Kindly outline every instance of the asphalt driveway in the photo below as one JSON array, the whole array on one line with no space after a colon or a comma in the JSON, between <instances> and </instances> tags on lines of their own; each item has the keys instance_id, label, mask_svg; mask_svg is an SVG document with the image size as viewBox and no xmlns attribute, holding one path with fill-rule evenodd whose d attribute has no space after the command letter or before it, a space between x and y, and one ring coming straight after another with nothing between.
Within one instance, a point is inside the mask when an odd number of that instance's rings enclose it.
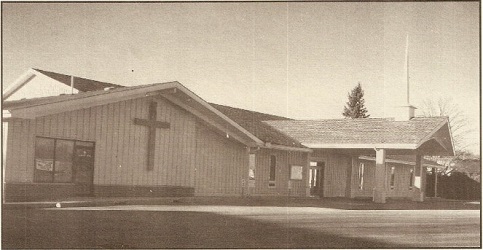
<instances>
[{"instance_id":1,"label":"asphalt driveway","mask_svg":"<svg viewBox=\"0 0 483 250\"><path fill-rule=\"evenodd\" d=\"M12 209L3 211L2 224L2 248L9 248L393 248L416 247L480 247L480 210L349 210L315 207L240 206L198 205L125 205L119 206L56 208L50 209Z\"/></svg>"}]
</instances>

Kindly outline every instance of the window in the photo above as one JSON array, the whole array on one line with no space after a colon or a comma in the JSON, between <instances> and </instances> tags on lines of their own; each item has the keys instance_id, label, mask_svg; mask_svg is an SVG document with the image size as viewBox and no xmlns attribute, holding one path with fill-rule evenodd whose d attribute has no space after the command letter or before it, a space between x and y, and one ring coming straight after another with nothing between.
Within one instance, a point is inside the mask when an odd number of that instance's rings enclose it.
<instances>
[{"instance_id":1,"label":"window","mask_svg":"<svg viewBox=\"0 0 483 250\"><path fill-rule=\"evenodd\" d=\"M35 147L35 155L34 182L55 183L68 183L73 181L73 169L74 149L75 143L81 144L87 142L83 142L71 140L37 137Z\"/></svg>"},{"instance_id":2,"label":"window","mask_svg":"<svg viewBox=\"0 0 483 250\"><path fill-rule=\"evenodd\" d=\"M249 154L249 180L255 180L255 168L256 164L255 159L256 161L255 157L256 158L255 154Z\"/></svg>"},{"instance_id":3,"label":"window","mask_svg":"<svg viewBox=\"0 0 483 250\"><path fill-rule=\"evenodd\" d=\"M412 190L413 188L413 186L414 182L413 184L414 176L414 170L412 167L410 170L409 186L409 190Z\"/></svg>"},{"instance_id":4,"label":"window","mask_svg":"<svg viewBox=\"0 0 483 250\"><path fill-rule=\"evenodd\" d=\"M276 156L272 155L270 156L270 160L269 167L270 165L269 174L269 186L275 186L275 182L276 168Z\"/></svg>"},{"instance_id":5,"label":"window","mask_svg":"<svg viewBox=\"0 0 483 250\"><path fill-rule=\"evenodd\" d=\"M390 184L390 188L393 189L395 188L395 168L393 165L391 168Z\"/></svg>"},{"instance_id":6,"label":"window","mask_svg":"<svg viewBox=\"0 0 483 250\"><path fill-rule=\"evenodd\" d=\"M358 175L359 185L359 189L361 190L363 189L364 181L364 173L365 167L364 163L360 163L359 168Z\"/></svg>"}]
</instances>

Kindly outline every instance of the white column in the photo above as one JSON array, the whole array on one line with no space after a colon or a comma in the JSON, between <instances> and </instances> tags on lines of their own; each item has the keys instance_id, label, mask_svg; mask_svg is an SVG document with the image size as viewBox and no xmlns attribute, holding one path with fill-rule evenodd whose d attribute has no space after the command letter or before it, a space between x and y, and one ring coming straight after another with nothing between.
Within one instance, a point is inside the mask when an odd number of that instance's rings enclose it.
<instances>
[{"instance_id":1,"label":"white column","mask_svg":"<svg viewBox=\"0 0 483 250\"><path fill-rule=\"evenodd\" d=\"M426 184L426 171L424 167L422 166L421 161L421 155L416 155L415 168L415 179L414 184L415 186L413 192L413 201L420 201L420 202L424 201Z\"/></svg>"},{"instance_id":2,"label":"white column","mask_svg":"<svg viewBox=\"0 0 483 250\"><path fill-rule=\"evenodd\" d=\"M8 135L8 127L9 123L7 122L2 122L3 127L2 134L3 138L2 145L3 163L2 161L3 167L2 169L3 173L2 187L3 195L3 201L5 204L6 195L5 191L6 189L6 185L5 181L6 177L6 172L7 164L6 166L7 159L7 155Z\"/></svg>"},{"instance_id":3,"label":"white column","mask_svg":"<svg viewBox=\"0 0 483 250\"><path fill-rule=\"evenodd\" d=\"M438 197L437 194L438 188L437 190L438 186L438 173L437 168L433 168L434 180L434 196L435 198Z\"/></svg>"},{"instance_id":4,"label":"white column","mask_svg":"<svg viewBox=\"0 0 483 250\"><path fill-rule=\"evenodd\" d=\"M386 203L386 170L385 165L386 153L385 149L376 149L376 162L375 177L375 181L373 197L373 201L376 203Z\"/></svg>"}]
</instances>

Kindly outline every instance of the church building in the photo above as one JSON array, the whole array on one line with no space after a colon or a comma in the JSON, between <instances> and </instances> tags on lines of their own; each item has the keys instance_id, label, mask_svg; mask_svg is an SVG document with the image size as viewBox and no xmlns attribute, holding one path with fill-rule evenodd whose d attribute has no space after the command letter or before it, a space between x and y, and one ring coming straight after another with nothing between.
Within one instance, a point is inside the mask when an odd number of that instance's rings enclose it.
<instances>
[{"instance_id":1,"label":"church building","mask_svg":"<svg viewBox=\"0 0 483 250\"><path fill-rule=\"evenodd\" d=\"M453 144L447 117L414 117L414 107L409 104L401 108L394 118L339 119L321 120L296 120L207 102L178 82L160 83L128 87L36 69L30 69L4 91L2 107L3 143L3 194L7 201L56 199L78 196L148 196L152 197L221 196L281 196L304 197L371 197L374 202L381 203L392 197L424 201L426 168L422 163L422 155L454 155ZM414 164L390 164L391 155L412 157Z\"/></svg>"}]
</instances>

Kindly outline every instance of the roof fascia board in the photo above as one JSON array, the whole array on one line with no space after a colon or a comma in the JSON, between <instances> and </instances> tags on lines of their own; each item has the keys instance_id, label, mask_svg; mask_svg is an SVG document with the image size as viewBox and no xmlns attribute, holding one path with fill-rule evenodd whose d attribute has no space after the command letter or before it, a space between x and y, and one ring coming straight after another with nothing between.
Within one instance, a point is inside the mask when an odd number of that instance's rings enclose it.
<instances>
[{"instance_id":1,"label":"roof fascia board","mask_svg":"<svg viewBox=\"0 0 483 250\"><path fill-rule=\"evenodd\" d=\"M174 97L167 95L165 95L161 94L160 96L165 99L174 104L191 113L205 122L223 132L228 134L222 125L205 116L205 115L191 107L178 100ZM248 146L258 146L258 144L256 143L249 143L246 139L242 139L242 138L235 134L230 133L229 136L230 136L234 138L240 142Z\"/></svg>"},{"instance_id":2,"label":"roof fascia board","mask_svg":"<svg viewBox=\"0 0 483 250\"><path fill-rule=\"evenodd\" d=\"M217 115L222 118L236 128L241 131L249 137L259 145L263 145L263 141L258 138L242 127L237 123L213 107L208 103L204 100L179 83L178 82L179 88L180 90L187 95L192 99L199 103L206 108ZM163 95L164 97L167 95Z\"/></svg>"},{"instance_id":3,"label":"roof fascia board","mask_svg":"<svg viewBox=\"0 0 483 250\"><path fill-rule=\"evenodd\" d=\"M19 108L11 108L10 111L13 117L28 119L33 119L42 116L69 111L103 105L115 102L127 100L146 96L147 92L156 90L176 87L176 82L170 82L162 85L150 86L143 88L130 89L128 88L115 91L99 91L99 93L95 95L81 96L77 98L74 94L71 99L66 99L55 102L46 103Z\"/></svg>"},{"instance_id":4,"label":"roof fascia board","mask_svg":"<svg viewBox=\"0 0 483 250\"><path fill-rule=\"evenodd\" d=\"M309 153L313 152L313 150L309 148L302 148L294 147L279 145L275 144L265 143L263 147L261 148L272 149L282 150L289 151L307 152Z\"/></svg>"},{"instance_id":5,"label":"roof fascia board","mask_svg":"<svg viewBox=\"0 0 483 250\"><path fill-rule=\"evenodd\" d=\"M454 146L453 137L452 131L451 127L449 123L449 117L447 117L447 119L448 129L451 140L450 139L451 144L452 154L454 156L456 155Z\"/></svg>"},{"instance_id":6,"label":"roof fascia board","mask_svg":"<svg viewBox=\"0 0 483 250\"><path fill-rule=\"evenodd\" d=\"M34 70L30 68L25 72L11 84L7 87L2 95L4 101L8 98L30 81L36 76L38 75L37 71Z\"/></svg>"},{"instance_id":7,"label":"roof fascia board","mask_svg":"<svg viewBox=\"0 0 483 250\"><path fill-rule=\"evenodd\" d=\"M415 164L415 162L413 162L398 160L390 159L386 158L386 162L393 163L408 165L410 165L414 166ZM375 161L375 158L373 157L364 156L360 156L359 159L371 161ZM436 165L424 163L422 165L426 167L434 167L439 168L443 168L445 167L440 165Z\"/></svg>"},{"instance_id":8,"label":"roof fascia board","mask_svg":"<svg viewBox=\"0 0 483 250\"><path fill-rule=\"evenodd\" d=\"M334 149L371 149L375 148L392 149L408 149L415 150L417 145L415 144L328 144L306 143L302 143L302 145L307 146L305 147L316 149L316 148L327 149L333 148Z\"/></svg>"},{"instance_id":9,"label":"roof fascia board","mask_svg":"<svg viewBox=\"0 0 483 250\"><path fill-rule=\"evenodd\" d=\"M447 118L437 126L433 129L433 130L420 140L418 144L417 143L417 148L418 148L424 143L430 140L432 136L433 135L441 128L446 124L448 123L448 119ZM451 139L452 141L452 138Z\"/></svg>"}]
</instances>

